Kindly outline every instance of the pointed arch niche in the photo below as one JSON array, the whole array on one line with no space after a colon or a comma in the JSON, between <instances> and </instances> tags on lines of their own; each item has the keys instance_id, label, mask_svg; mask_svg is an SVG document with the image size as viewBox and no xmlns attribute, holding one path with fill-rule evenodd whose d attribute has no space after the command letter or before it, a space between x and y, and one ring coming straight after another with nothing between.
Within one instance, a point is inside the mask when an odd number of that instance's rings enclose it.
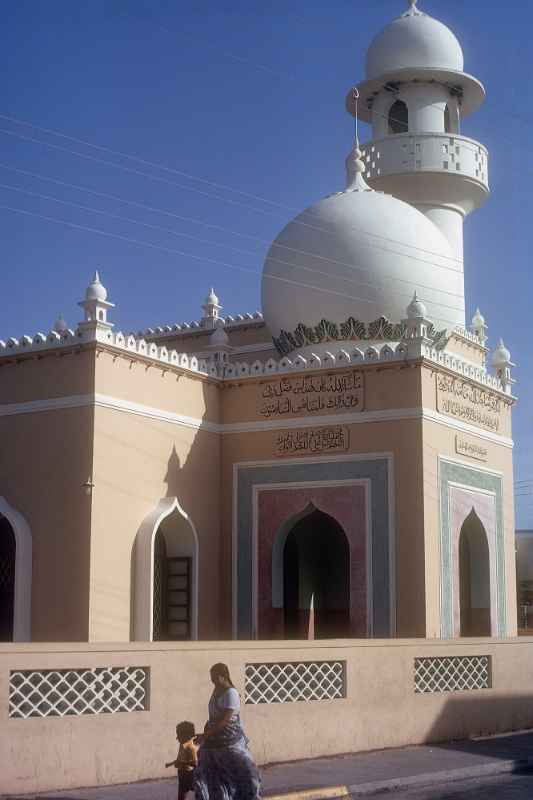
<instances>
[{"instance_id":1,"label":"pointed arch niche","mask_svg":"<svg viewBox=\"0 0 533 800\"><path fill-rule=\"evenodd\" d=\"M12 508L4 497L0 497L0 521L8 521L5 525L0 528L0 535L13 536L14 540L14 567L12 641L18 641L22 642L31 640L31 598L32 576L32 537L30 527L21 513Z\"/></svg>"},{"instance_id":2,"label":"pointed arch niche","mask_svg":"<svg viewBox=\"0 0 533 800\"><path fill-rule=\"evenodd\" d=\"M498 585L500 578L497 560L497 537L496 498L492 493L463 486L451 486L450 491L451 539L452 549L452 601L453 617L452 636L456 638L471 635L498 636L498 611L500 603Z\"/></svg>"},{"instance_id":3,"label":"pointed arch niche","mask_svg":"<svg viewBox=\"0 0 533 800\"><path fill-rule=\"evenodd\" d=\"M134 558L134 597L133 608L134 614L133 637L134 641L151 641L159 639L169 640L183 637L165 634L158 630L159 609L155 607L160 601L162 572L166 568L160 563L163 556L168 563L188 560L189 565L190 595L190 633L187 638L198 639L198 573L199 551L197 532L190 518L180 505L176 497L163 498L142 523L136 536Z\"/></svg>"},{"instance_id":4,"label":"pointed arch niche","mask_svg":"<svg viewBox=\"0 0 533 800\"><path fill-rule=\"evenodd\" d=\"M287 590L292 598L289 605L294 605L293 585L288 586L285 579L289 571L299 576L298 607L303 611L308 607L304 584L311 573L317 572L317 591L321 586L319 604L331 611L338 605L336 596L325 590L317 559L318 552L315 546L318 542L327 551L329 536L344 578L345 589L338 617L343 620L343 635L362 637L372 635L372 598L373 574L370 529L371 516L369 507L370 487L367 477L319 482L310 481L278 484L260 484L253 487L253 504L254 512L252 530L254 558L251 607L253 622L252 638L267 639L284 639L287 634ZM323 614L324 624L321 629L326 639L329 620L333 626L333 614ZM331 548L324 554L324 562L334 553ZM319 607L314 605L317 622L320 615ZM334 541L340 545L334 549Z\"/></svg>"}]
</instances>

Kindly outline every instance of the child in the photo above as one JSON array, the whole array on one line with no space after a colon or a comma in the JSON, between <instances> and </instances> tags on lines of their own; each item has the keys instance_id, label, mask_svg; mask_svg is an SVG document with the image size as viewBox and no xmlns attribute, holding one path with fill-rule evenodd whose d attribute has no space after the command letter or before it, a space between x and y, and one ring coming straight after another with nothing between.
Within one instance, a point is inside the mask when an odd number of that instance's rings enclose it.
<instances>
[{"instance_id":1,"label":"child","mask_svg":"<svg viewBox=\"0 0 533 800\"><path fill-rule=\"evenodd\" d=\"M178 771L178 800L184 800L187 792L193 791L193 777L194 769L197 765L197 755L198 747L193 740L195 736L195 728L193 722L183 721L176 726L176 737L179 743L179 748L177 758L173 761L166 763L166 767L175 766Z\"/></svg>"}]
</instances>

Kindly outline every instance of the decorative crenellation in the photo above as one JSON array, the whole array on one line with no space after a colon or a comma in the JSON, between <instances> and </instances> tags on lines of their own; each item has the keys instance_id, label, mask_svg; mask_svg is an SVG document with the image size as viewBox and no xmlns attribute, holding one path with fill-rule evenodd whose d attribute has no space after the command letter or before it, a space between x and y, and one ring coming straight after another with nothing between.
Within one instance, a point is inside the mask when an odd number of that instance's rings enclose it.
<instances>
[{"instance_id":1,"label":"decorative crenellation","mask_svg":"<svg viewBox=\"0 0 533 800\"><path fill-rule=\"evenodd\" d=\"M195 332L204 333L206 329L201 320L178 324L159 326L153 328L149 327L136 333L139 338L143 337L149 339L173 336L185 336ZM230 328L240 326L244 324L254 324L258 325L264 323L262 312L258 312L252 313L240 314L233 316L220 317L219 320L222 321L224 328Z\"/></svg>"},{"instance_id":2,"label":"decorative crenellation","mask_svg":"<svg viewBox=\"0 0 533 800\"><path fill-rule=\"evenodd\" d=\"M407 342L394 342L329 351L321 355L312 354L307 358L299 354L292 359L285 355L280 359L271 358L266 361L218 363L214 358L199 358L195 355L168 349L144 338L107 329L89 332L69 329L61 334L51 330L48 334L39 333L32 337L11 338L5 342L0 340L0 358L83 344L93 341L108 345L153 361L215 378L232 380L251 378L262 375L309 370L332 369L365 363L375 363L400 362L412 359ZM422 345L419 356L498 391L506 391L499 378L488 373L485 368L476 366L451 353L429 346Z\"/></svg>"},{"instance_id":3,"label":"decorative crenellation","mask_svg":"<svg viewBox=\"0 0 533 800\"><path fill-rule=\"evenodd\" d=\"M91 331L69 329L61 334L51 330L48 334L38 333L33 337L24 336L18 339L12 337L5 342L0 339L0 358L18 356L28 353L37 353L42 351L69 347L94 342L102 343L151 360L172 366L213 377L218 377L218 369L207 359L199 359L194 354L180 353L175 350L169 350L165 347L130 334L125 334L121 332L114 332L110 329Z\"/></svg>"},{"instance_id":4,"label":"decorative crenellation","mask_svg":"<svg viewBox=\"0 0 533 800\"><path fill-rule=\"evenodd\" d=\"M486 350L485 344L481 339L476 332L468 330L464 328L458 327L453 330L452 335L456 338L464 340L470 343L478 346L484 350Z\"/></svg>"},{"instance_id":5,"label":"decorative crenellation","mask_svg":"<svg viewBox=\"0 0 533 800\"><path fill-rule=\"evenodd\" d=\"M266 361L257 360L252 363L221 361L212 356L200 358L193 354L171 350L145 338L113 331L108 328L93 331L68 329L60 334L52 330L48 334L38 333L33 337L25 336L18 339L12 337L5 342L0 340L0 358L16 356L93 342L104 344L161 364L204 375L213 379L230 380L252 378L258 376L297 371L344 368L348 365L356 365L370 363L404 362L418 358L423 358L495 390L509 394L509 384L504 384L499 376L489 374L485 367L473 365L454 354L430 345L422 344L417 354L410 353L408 341L377 343L364 347L345 348L328 351L320 356L312 353L308 358L298 354L292 359L285 355L280 359L271 358Z\"/></svg>"}]
</instances>

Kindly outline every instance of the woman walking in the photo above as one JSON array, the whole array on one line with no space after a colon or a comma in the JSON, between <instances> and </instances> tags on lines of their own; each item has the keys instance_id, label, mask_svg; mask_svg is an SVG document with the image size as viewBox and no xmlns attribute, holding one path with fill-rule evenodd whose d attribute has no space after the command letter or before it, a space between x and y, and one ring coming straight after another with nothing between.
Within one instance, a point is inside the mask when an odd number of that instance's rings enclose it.
<instances>
[{"instance_id":1,"label":"woman walking","mask_svg":"<svg viewBox=\"0 0 533 800\"><path fill-rule=\"evenodd\" d=\"M209 703L209 718L202 735L196 738L200 746L194 780L196 800L256 800L260 797L261 783L260 775L248 748L248 741L241 726L240 715L240 700L239 695L232 682L227 664L217 663L210 668L210 677L214 687Z\"/></svg>"}]
</instances>

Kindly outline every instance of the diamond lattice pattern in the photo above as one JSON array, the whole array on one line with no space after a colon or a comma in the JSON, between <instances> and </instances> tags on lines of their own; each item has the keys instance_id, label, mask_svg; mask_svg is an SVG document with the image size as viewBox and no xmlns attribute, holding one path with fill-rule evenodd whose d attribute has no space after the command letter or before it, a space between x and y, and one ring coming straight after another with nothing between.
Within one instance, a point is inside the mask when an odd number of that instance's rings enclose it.
<instances>
[{"instance_id":1,"label":"diamond lattice pattern","mask_svg":"<svg viewBox=\"0 0 533 800\"><path fill-rule=\"evenodd\" d=\"M433 693L477 690L491 688L491 656L462 656L460 657L439 657L415 658L414 665L415 693Z\"/></svg>"},{"instance_id":2,"label":"diamond lattice pattern","mask_svg":"<svg viewBox=\"0 0 533 800\"><path fill-rule=\"evenodd\" d=\"M339 699L346 696L345 662L336 661L332 662L302 662L245 664L245 700L246 704L277 703Z\"/></svg>"},{"instance_id":3,"label":"diamond lattice pattern","mask_svg":"<svg viewBox=\"0 0 533 800\"><path fill-rule=\"evenodd\" d=\"M147 710L148 667L100 667L92 669L53 670L33 671L11 671L9 685L9 718L22 718L95 714L140 711Z\"/></svg>"}]
</instances>

